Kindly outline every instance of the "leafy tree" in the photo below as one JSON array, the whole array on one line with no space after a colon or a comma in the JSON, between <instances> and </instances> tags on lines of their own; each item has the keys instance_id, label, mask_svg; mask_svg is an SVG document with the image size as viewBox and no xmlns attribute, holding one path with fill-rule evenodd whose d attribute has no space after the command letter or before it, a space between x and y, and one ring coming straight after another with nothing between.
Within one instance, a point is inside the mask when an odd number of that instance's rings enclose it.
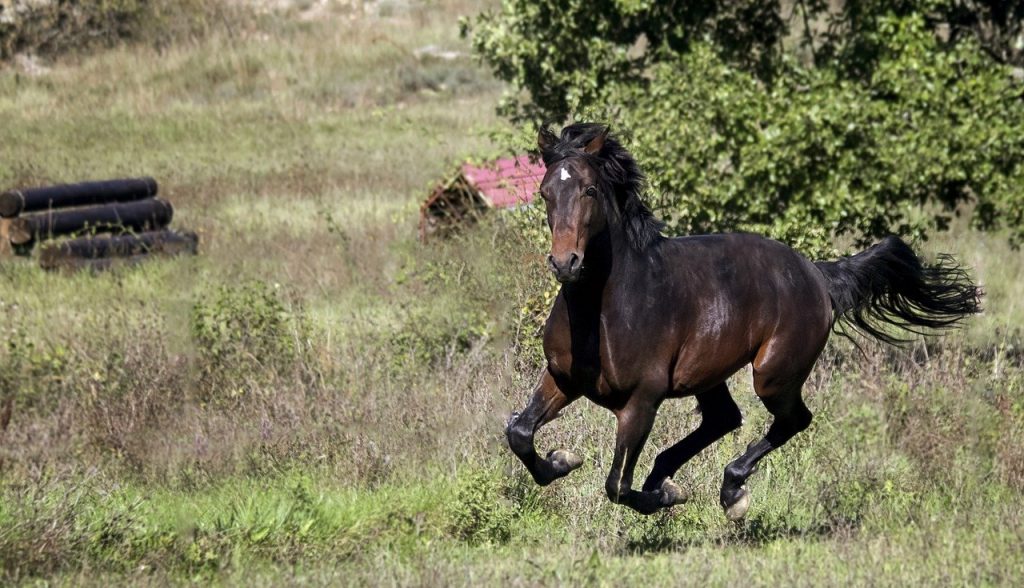
<instances>
[{"instance_id":1,"label":"leafy tree","mask_svg":"<svg viewBox=\"0 0 1024 588\"><path fill-rule=\"evenodd\" d=\"M999 10L997 4L954 0L850 1L832 12L825 1L810 0L787 4L758 0L718 3L611 0L596 1L504 0L501 9L464 23L479 56L518 90L504 99L501 112L520 122L577 118L607 121L627 138L651 180L653 202L676 234L747 229L779 237L815 255L830 252L837 235L850 235L859 245L893 231L918 237L945 226L957 211L970 211L972 223L987 230L1007 225L1014 243L1024 241L1024 213L1020 186L1024 185L1024 103L1013 65L1018 57L1020 10Z\"/></svg>"}]
</instances>

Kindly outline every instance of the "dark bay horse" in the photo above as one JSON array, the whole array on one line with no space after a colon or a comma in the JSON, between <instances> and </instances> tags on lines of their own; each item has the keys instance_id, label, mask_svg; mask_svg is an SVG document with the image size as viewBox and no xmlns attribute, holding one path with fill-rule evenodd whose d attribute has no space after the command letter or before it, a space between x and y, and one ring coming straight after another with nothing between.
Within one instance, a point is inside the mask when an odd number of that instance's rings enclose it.
<instances>
[{"instance_id":1,"label":"dark bay horse","mask_svg":"<svg viewBox=\"0 0 1024 588\"><path fill-rule=\"evenodd\" d=\"M509 418L507 440L539 485L547 485L581 465L582 459L561 449L541 457L534 447L534 433L580 396L612 411L617 419L616 449L605 487L610 500L646 514L683 502L684 494L670 477L696 454L741 425L741 413L729 393L725 380L744 366L752 363L754 391L774 418L766 434L726 467L719 500L730 520L744 517L750 501L744 484L762 458L808 427L813 417L802 400L801 389L837 321L890 343L899 340L886 330L889 325L908 329L953 327L964 317L979 311L979 291L948 256L926 267L903 241L893 236L858 254L832 262L812 262L782 243L750 234L724 234L665 239L660 224L640 198L643 177L631 155L599 124L576 124L563 129L560 138L544 128L538 142L547 170L541 188L553 240L548 265L562 286L546 324L543 341L547 364L527 408ZM699 427L681 440L659 453L640 491L633 488L634 469L663 400L694 395L703 418Z\"/></svg>"}]
</instances>

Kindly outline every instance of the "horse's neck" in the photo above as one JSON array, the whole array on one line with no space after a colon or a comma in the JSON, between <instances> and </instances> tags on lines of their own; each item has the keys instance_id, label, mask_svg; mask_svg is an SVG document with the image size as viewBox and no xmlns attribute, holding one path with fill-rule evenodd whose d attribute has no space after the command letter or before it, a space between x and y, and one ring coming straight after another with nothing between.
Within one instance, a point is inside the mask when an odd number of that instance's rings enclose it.
<instances>
[{"instance_id":1,"label":"horse's neck","mask_svg":"<svg viewBox=\"0 0 1024 588\"><path fill-rule=\"evenodd\" d=\"M620 225L609 227L608 232L607 244L603 253L604 262L607 268L607 279L614 282L628 280L628 274L637 269L642 262L642 256L633 247L627 235L625 227ZM628 286L628 284L619 284L623 286Z\"/></svg>"},{"instance_id":2,"label":"horse's neck","mask_svg":"<svg viewBox=\"0 0 1024 588\"><path fill-rule=\"evenodd\" d=\"M637 266L636 253L630 245L622 227L611 227L607 233L592 241L585 255L588 269L583 280L566 289L568 303L600 310L604 298L613 292L615 288L625 288L629 286L627 274Z\"/></svg>"}]
</instances>

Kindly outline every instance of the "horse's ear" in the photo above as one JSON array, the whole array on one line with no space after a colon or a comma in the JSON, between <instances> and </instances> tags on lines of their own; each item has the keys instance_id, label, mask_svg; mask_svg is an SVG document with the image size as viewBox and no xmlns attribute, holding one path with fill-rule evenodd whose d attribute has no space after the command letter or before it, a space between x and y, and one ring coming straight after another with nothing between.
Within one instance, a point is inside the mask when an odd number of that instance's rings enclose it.
<instances>
[{"instance_id":1,"label":"horse's ear","mask_svg":"<svg viewBox=\"0 0 1024 588\"><path fill-rule=\"evenodd\" d=\"M609 133L609 127L605 127L601 133L593 139L585 146L584 150L587 154L594 155L598 154L603 147Z\"/></svg>"},{"instance_id":2,"label":"horse's ear","mask_svg":"<svg viewBox=\"0 0 1024 588\"><path fill-rule=\"evenodd\" d=\"M545 126L541 126L538 131L538 146L542 154L543 153L551 149L558 141L558 137Z\"/></svg>"}]
</instances>

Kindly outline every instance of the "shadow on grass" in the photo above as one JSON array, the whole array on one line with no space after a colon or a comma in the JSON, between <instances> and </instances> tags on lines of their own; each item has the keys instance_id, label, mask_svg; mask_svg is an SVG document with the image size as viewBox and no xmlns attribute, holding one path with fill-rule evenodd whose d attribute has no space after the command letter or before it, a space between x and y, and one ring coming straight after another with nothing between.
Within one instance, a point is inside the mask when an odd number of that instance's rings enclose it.
<instances>
[{"instance_id":1,"label":"shadow on grass","mask_svg":"<svg viewBox=\"0 0 1024 588\"><path fill-rule=\"evenodd\" d=\"M857 533L861 526L860 518L854 519L838 517L805 525L790 525L780 524L775 521L766 521L760 518L734 523L734 528L720 538L720 543L726 545L740 545L758 547L780 540L796 538L811 539L845 539Z\"/></svg>"},{"instance_id":2,"label":"shadow on grass","mask_svg":"<svg viewBox=\"0 0 1024 588\"><path fill-rule=\"evenodd\" d=\"M861 526L861 520L842 517L835 517L805 525L789 525L782 521L761 517L757 517L729 524L729 528L717 533L710 526L700 525L682 531L667 522L668 518L653 523L627 538L623 548L624 553L635 555L667 553L700 547L713 546L719 547L732 546L761 547L780 540L794 539L831 540L847 539L857 534Z\"/></svg>"}]
</instances>

